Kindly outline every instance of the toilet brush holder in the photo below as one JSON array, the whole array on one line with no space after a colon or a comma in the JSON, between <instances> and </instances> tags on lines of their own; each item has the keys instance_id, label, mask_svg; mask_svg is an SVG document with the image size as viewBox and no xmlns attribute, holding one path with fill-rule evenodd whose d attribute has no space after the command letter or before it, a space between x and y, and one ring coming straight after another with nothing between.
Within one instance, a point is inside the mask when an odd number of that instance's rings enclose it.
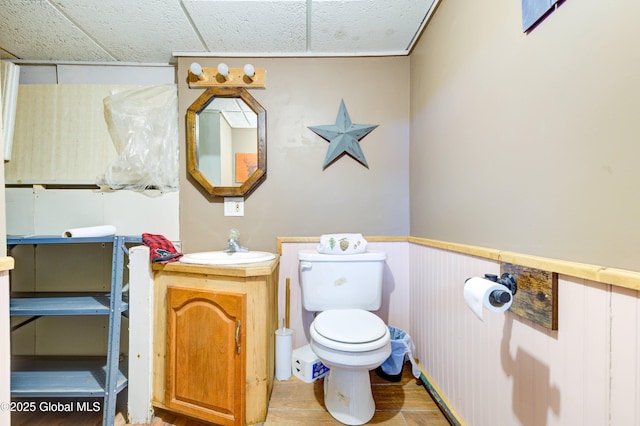
<instances>
[{"instance_id":1,"label":"toilet brush holder","mask_svg":"<svg viewBox=\"0 0 640 426\"><path fill-rule=\"evenodd\" d=\"M293 330L288 328L282 328L275 331L276 339L276 361L275 378L278 380L287 380L291 377L292 369L292 344Z\"/></svg>"}]
</instances>

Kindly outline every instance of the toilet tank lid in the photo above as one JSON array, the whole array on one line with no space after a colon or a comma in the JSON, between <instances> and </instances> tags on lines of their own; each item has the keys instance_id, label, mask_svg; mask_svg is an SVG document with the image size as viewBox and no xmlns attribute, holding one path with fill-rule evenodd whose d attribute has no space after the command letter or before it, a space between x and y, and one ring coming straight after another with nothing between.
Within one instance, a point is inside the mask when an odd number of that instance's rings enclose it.
<instances>
[{"instance_id":1,"label":"toilet tank lid","mask_svg":"<svg viewBox=\"0 0 640 426\"><path fill-rule=\"evenodd\" d=\"M300 250L298 253L298 259L302 261L327 262L342 262L350 261L348 262L361 261L384 261L387 257L386 252L374 250L369 250L364 253L340 255L330 254L324 254L320 253L315 250Z\"/></svg>"}]
</instances>

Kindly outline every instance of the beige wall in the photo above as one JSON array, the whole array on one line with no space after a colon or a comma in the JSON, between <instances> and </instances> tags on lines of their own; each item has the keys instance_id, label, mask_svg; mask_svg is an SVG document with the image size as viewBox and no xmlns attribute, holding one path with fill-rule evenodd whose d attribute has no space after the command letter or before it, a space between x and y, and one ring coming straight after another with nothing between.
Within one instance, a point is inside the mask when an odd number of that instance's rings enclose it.
<instances>
[{"instance_id":1,"label":"beige wall","mask_svg":"<svg viewBox=\"0 0 640 426\"><path fill-rule=\"evenodd\" d=\"M184 114L189 105L202 93L202 89L189 89L186 84L187 70L194 58L180 58L178 65L180 129L181 144L180 211L181 236L184 252L223 249L230 228L236 227L240 231L242 244L252 249L275 251L277 236L317 236L324 233L347 232L360 232L366 235L409 235L409 173L408 168L409 142L409 57L387 58L256 58L249 60L253 65L267 70L266 90L252 89L251 93L267 111L267 180L246 199L244 217L224 217L222 199L213 199L197 188L196 183L186 177L185 134ZM323 171L322 167L329 144L306 127L334 123L342 98L353 122L357 124L379 124L378 128L361 140L361 144L369 169L346 155ZM222 60L214 58L196 58L203 67L215 67ZM242 67L247 60L240 58L223 58L230 67Z\"/></svg>"},{"instance_id":2,"label":"beige wall","mask_svg":"<svg viewBox=\"0 0 640 426\"><path fill-rule=\"evenodd\" d=\"M640 13L640 2L628 0L614 2L566 1L530 34L522 34L520 1L471 2L460 0L447 0L439 7L411 56L411 235L639 271L638 251L640 207L639 187L640 129L640 63L637 24Z\"/></svg>"}]
</instances>

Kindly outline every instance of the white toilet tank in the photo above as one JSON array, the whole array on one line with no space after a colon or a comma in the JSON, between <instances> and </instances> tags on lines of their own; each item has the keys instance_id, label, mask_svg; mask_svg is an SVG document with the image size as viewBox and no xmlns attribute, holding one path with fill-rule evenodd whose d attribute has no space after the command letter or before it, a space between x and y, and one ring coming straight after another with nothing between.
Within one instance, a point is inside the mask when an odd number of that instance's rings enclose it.
<instances>
[{"instance_id":1,"label":"white toilet tank","mask_svg":"<svg viewBox=\"0 0 640 426\"><path fill-rule=\"evenodd\" d=\"M363 309L369 311L376 311L381 307L384 264L387 256L385 252L379 251L369 251L360 254L342 255L335 255L321 254L313 250L301 250L298 255L299 265L299 274L303 307L308 311L319 312L331 309Z\"/></svg>"}]
</instances>

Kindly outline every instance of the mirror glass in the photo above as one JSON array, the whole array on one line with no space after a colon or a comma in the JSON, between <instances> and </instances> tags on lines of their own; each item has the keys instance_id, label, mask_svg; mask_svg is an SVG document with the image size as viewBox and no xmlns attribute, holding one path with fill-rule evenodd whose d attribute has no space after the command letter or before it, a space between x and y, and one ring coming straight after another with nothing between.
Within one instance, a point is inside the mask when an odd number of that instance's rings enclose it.
<instances>
[{"instance_id":1,"label":"mirror glass","mask_svg":"<svg viewBox=\"0 0 640 426\"><path fill-rule=\"evenodd\" d=\"M190 175L210 194L216 196L245 196L255 189L266 177L266 111L244 88L208 88L187 110L187 164Z\"/></svg>"}]
</instances>

